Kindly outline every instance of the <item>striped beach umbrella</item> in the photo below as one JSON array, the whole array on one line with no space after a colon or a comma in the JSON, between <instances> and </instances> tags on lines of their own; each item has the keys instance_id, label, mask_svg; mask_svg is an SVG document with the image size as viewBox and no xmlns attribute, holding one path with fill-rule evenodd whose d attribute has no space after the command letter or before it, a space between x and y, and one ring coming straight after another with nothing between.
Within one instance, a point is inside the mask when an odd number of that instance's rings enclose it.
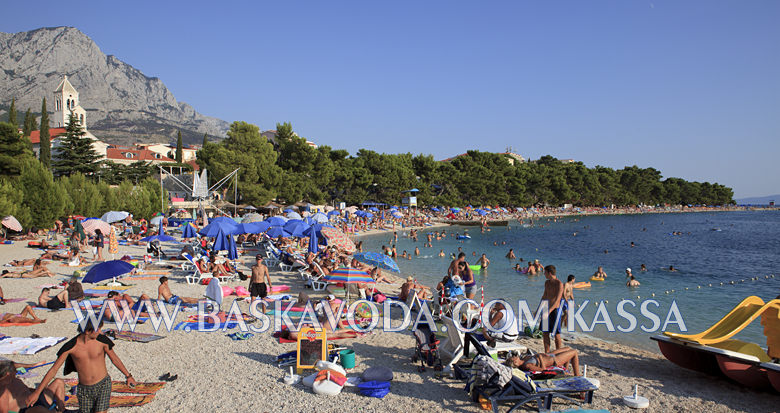
<instances>
[{"instance_id":1,"label":"striped beach umbrella","mask_svg":"<svg viewBox=\"0 0 780 413\"><path fill-rule=\"evenodd\" d=\"M356 249L354 242L343 232L335 228L324 226L323 225L320 231L321 235L327 239L329 246L335 246L343 249L349 254L353 253Z\"/></svg>"},{"instance_id":2,"label":"striped beach umbrella","mask_svg":"<svg viewBox=\"0 0 780 413\"><path fill-rule=\"evenodd\" d=\"M329 274L324 276L325 281L332 283L375 283L367 271L349 267L337 268Z\"/></svg>"},{"instance_id":3,"label":"striped beach umbrella","mask_svg":"<svg viewBox=\"0 0 780 413\"><path fill-rule=\"evenodd\" d=\"M84 230L89 234L94 234L96 229L100 229L102 234L107 235L110 231L110 225L106 222L99 219L95 218L93 219L87 219L82 221L82 225Z\"/></svg>"},{"instance_id":4,"label":"striped beach umbrella","mask_svg":"<svg viewBox=\"0 0 780 413\"><path fill-rule=\"evenodd\" d=\"M21 232L23 228L22 227L18 220L14 217L10 215L5 217L2 220L2 226L16 232Z\"/></svg>"}]
</instances>

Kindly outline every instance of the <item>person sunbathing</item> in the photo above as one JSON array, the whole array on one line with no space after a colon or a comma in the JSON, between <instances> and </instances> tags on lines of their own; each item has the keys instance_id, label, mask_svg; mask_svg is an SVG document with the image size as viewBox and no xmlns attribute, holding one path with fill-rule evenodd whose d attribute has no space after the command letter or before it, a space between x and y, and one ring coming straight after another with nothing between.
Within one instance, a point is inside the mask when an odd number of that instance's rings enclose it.
<instances>
[{"instance_id":1,"label":"person sunbathing","mask_svg":"<svg viewBox=\"0 0 780 413\"><path fill-rule=\"evenodd\" d=\"M0 305L5 305L6 303L4 298L5 296L1 287L0 288Z\"/></svg>"},{"instance_id":2,"label":"person sunbathing","mask_svg":"<svg viewBox=\"0 0 780 413\"><path fill-rule=\"evenodd\" d=\"M107 300L113 300L116 304L121 316L123 317L123 311L122 302L126 302L130 310L130 315L133 316L140 310L148 310L146 311L140 311L138 315L144 317L149 317L148 309L144 308L144 301L148 300L151 301L150 297L143 293L136 302L129 294L122 294L116 291L110 291L107 295ZM110 313L106 315L110 317Z\"/></svg>"},{"instance_id":3,"label":"person sunbathing","mask_svg":"<svg viewBox=\"0 0 780 413\"><path fill-rule=\"evenodd\" d=\"M522 357L516 356L509 357L506 362L509 367L518 368L525 371L542 371L550 367L564 367L571 363L575 377L580 375L578 351L566 346L549 353L539 353L535 355L527 355Z\"/></svg>"},{"instance_id":4,"label":"person sunbathing","mask_svg":"<svg viewBox=\"0 0 780 413\"><path fill-rule=\"evenodd\" d=\"M47 321L45 319L41 319L36 316L31 306L27 305L20 314L8 313L0 313L0 325L5 324L37 324L44 323Z\"/></svg>"},{"instance_id":5,"label":"person sunbathing","mask_svg":"<svg viewBox=\"0 0 780 413\"><path fill-rule=\"evenodd\" d=\"M416 292L418 298L422 300L427 299L430 295L430 288L416 283L412 277L408 277L406 282L402 285L400 294L399 295L399 299L402 301L406 301L408 297L412 295Z\"/></svg>"},{"instance_id":6,"label":"person sunbathing","mask_svg":"<svg viewBox=\"0 0 780 413\"><path fill-rule=\"evenodd\" d=\"M24 271L20 273L10 272L1 276L0 277L5 278L28 278L49 277L53 277L54 273L47 269L45 265L41 263L41 259L38 259L34 262L32 270Z\"/></svg>"},{"instance_id":7,"label":"person sunbathing","mask_svg":"<svg viewBox=\"0 0 780 413\"><path fill-rule=\"evenodd\" d=\"M38 303L40 307L47 308L53 310L58 310L64 308L70 308L70 304L68 299L69 295L67 290L64 290L56 295L55 297L50 296L50 288L42 288L40 296L39 294Z\"/></svg>"},{"instance_id":8,"label":"person sunbathing","mask_svg":"<svg viewBox=\"0 0 780 413\"><path fill-rule=\"evenodd\" d=\"M6 265L18 267L21 266L30 266L34 264L38 259L34 258L29 258L31 259L15 260L11 261Z\"/></svg>"},{"instance_id":9,"label":"person sunbathing","mask_svg":"<svg viewBox=\"0 0 780 413\"><path fill-rule=\"evenodd\" d=\"M18 412L35 413L54 411L62 412L66 410L64 401L65 391L63 379L56 379L49 384L42 392L35 402L29 408L26 402L29 396L36 390L28 388L24 382L16 377L16 370L18 366L24 366L5 359L0 359L0 411L5 412Z\"/></svg>"},{"instance_id":10,"label":"person sunbathing","mask_svg":"<svg viewBox=\"0 0 780 413\"><path fill-rule=\"evenodd\" d=\"M180 303L187 304L197 304L199 300L197 298L185 297L180 297L172 294L170 289L168 285L168 278L164 276L159 279L160 285L158 288L158 295L157 300L162 300L170 304L176 304Z\"/></svg>"},{"instance_id":11,"label":"person sunbathing","mask_svg":"<svg viewBox=\"0 0 780 413\"><path fill-rule=\"evenodd\" d=\"M374 267L371 271L371 275L375 282L378 283L382 282L389 283L393 283L389 279L384 276L381 271L378 267Z\"/></svg>"}]
</instances>

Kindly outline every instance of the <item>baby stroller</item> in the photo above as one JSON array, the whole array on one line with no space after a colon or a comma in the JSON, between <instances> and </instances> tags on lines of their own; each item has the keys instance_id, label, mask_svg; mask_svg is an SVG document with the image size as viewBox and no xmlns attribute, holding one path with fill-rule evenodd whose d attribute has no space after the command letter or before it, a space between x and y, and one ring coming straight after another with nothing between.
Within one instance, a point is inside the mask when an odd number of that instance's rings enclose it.
<instances>
[{"instance_id":1,"label":"baby stroller","mask_svg":"<svg viewBox=\"0 0 780 413\"><path fill-rule=\"evenodd\" d=\"M162 248L160 242L160 241L155 239L155 240L150 241L147 246L147 253L151 254L155 257L161 257L166 258L166 255L162 252Z\"/></svg>"},{"instance_id":2,"label":"baby stroller","mask_svg":"<svg viewBox=\"0 0 780 413\"><path fill-rule=\"evenodd\" d=\"M415 353L412 358L412 362L415 363L419 360L421 364L418 368L418 372L424 372L426 363L429 367L433 366L435 371L442 371L442 366L438 351L438 345L440 342L430 328L428 324L419 324L417 328L413 333L416 341L416 346Z\"/></svg>"}]
</instances>

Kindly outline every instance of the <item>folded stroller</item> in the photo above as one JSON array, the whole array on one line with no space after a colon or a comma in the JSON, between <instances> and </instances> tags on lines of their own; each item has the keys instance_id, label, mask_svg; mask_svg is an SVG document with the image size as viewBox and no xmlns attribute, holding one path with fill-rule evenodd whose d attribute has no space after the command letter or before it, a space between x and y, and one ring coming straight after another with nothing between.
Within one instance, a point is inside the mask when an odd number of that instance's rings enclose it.
<instances>
[{"instance_id":1,"label":"folded stroller","mask_svg":"<svg viewBox=\"0 0 780 413\"><path fill-rule=\"evenodd\" d=\"M438 351L438 345L440 342L427 324L419 324L417 328L413 333L417 344L416 345L415 353L412 358L412 362L415 363L419 360L421 365L417 368L419 372L424 372L426 363L430 367L434 367L434 370L438 371L442 371L442 366Z\"/></svg>"}]
</instances>

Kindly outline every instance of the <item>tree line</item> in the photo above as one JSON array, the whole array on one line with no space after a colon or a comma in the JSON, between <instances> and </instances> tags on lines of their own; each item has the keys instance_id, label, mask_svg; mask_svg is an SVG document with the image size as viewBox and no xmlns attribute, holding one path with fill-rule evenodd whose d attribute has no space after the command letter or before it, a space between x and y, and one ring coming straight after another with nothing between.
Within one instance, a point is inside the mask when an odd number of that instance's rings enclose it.
<instances>
[{"instance_id":1,"label":"tree line","mask_svg":"<svg viewBox=\"0 0 780 413\"><path fill-rule=\"evenodd\" d=\"M344 149L334 149L325 145L314 148L303 138L296 135L289 123L277 124L275 143L261 136L258 126L239 121L232 123L226 138L219 142L205 142L197 155L200 168L207 168L212 178L220 179L239 167L238 189L241 202L260 206L274 199L285 204L306 201L316 204L344 201L348 204L358 204L367 200L398 205L403 191L416 188L419 205L500 205L521 207L571 204L579 206L686 204L724 205L733 203L733 190L717 183L687 181L679 178L662 178L661 172L653 168L626 167L618 170L602 166L588 168L582 162L564 163L549 155L532 162L511 162L508 155L476 151L471 151L448 161L437 161L430 155L405 153L387 154L361 149L353 157Z\"/></svg>"},{"instance_id":2,"label":"tree line","mask_svg":"<svg viewBox=\"0 0 780 413\"><path fill-rule=\"evenodd\" d=\"M71 215L98 216L109 210L125 210L139 217L149 217L162 208L168 196L160 191L159 182L153 178L151 168L132 164L105 167L76 117L71 115L65 134L54 151L54 156L45 149L44 136L48 123L44 101L41 125L41 144L39 158L34 156L26 125L21 134L16 123L15 110L9 112L9 122L0 122L0 217L14 215L25 228L51 228L55 220Z\"/></svg>"}]
</instances>

